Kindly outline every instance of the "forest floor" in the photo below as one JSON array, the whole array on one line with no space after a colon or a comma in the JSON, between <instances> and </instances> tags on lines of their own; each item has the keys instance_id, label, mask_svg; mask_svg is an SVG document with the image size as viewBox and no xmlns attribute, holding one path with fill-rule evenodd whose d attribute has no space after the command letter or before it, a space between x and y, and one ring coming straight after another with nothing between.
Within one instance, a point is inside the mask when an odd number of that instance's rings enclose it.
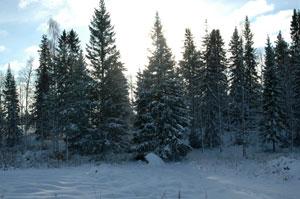
<instances>
[{"instance_id":1,"label":"forest floor","mask_svg":"<svg viewBox=\"0 0 300 199\"><path fill-rule=\"evenodd\" d=\"M300 157L299 153L295 154L283 153L264 153L252 155L248 159L244 159L239 155L240 151L236 148L230 148L221 153L217 149L206 151L203 153L199 150L192 151L185 160L177 163L151 164L147 164L143 162L130 162L119 164L113 164L101 163L98 165L90 164L74 167L50 168L9 169L0 171L0 199L30 199L51 198L100 199L173 199L179 198L188 199L300 199Z\"/></svg>"}]
</instances>

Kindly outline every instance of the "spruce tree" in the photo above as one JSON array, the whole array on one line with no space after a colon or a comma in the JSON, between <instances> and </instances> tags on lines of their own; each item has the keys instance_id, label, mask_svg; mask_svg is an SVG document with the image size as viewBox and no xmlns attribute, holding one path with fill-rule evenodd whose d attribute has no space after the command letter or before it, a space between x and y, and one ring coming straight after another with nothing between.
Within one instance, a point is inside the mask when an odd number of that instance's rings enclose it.
<instances>
[{"instance_id":1,"label":"spruce tree","mask_svg":"<svg viewBox=\"0 0 300 199\"><path fill-rule=\"evenodd\" d=\"M201 144L199 128L199 105L198 103L200 94L199 91L199 84L201 73L202 65L200 53L196 48L194 43L193 36L189 28L185 30L185 36L183 58L180 62L180 66L179 71L180 75L183 79L184 85L185 97L189 107L189 115L191 119L190 143L192 147L199 148Z\"/></svg>"},{"instance_id":2,"label":"spruce tree","mask_svg":"<svg viewBox=\"0 0 300 199\"><path fill-rule=\"evenodd\" d=\"M2 96L2 91L0 94L0 149L3 145L5 134L5 118L3 105Z\"/></svg>"},{"instance_id":3,"label":"spruce tree","mask_svg":"<svg viewBox=\"0 0 300 199\"><path fill-rule=\"evenodd\" d=\"M221 146L222 142L221 138L224 130L225 113L227 105L227 88L226 65L226 60L224 47L224 43L221 37L219 30L213 30L210 34L209 39L207 46L205 50L204 59L205 64L203 81L201 88L202 92L201 103L201 110L204 114L203 123L203 127L205 130L205 135L204 140L206 144L211 147L217 146Z\"/></svg>"},{"instance_id":4,"label":"spruce tree","mask_svg":"<svg viewBox=\"0 0 300 199\"><path fill-rule=\"evenodd\" d=\"M6 144L8 147L12 147L16 145L20 140L21 132L18 126L19 120L19 104L18 97L16 89L16 83L11 71L10 66L8 66L8 69L6 74L4 92L3 90L4 98L4 111L6 124L5 127L5 134Z\"/></svg>"},{"instance_id":5,"label":"spruce tree","mask_svg":"<svg viewBox=\"0 0 300 199\"><path fill-rule=\"evenodd\" d=\"M150 57L149 58L149 64L138 79L137 98L137 117L139 122L136 125L137 133L135 137L136 149L139 154L144 155L147 153L152 152L167 160L175 160L185 156L190 149L190 147L184 143L185 131L189 124L189 120L188 113L178 75L175 71L175 63L172 56L171 51L168 47L162 31L162 26L158 15L157 13L155 20L154 28L152 34L153 46L154 48Z\"/></svg>"},{"instance_id":6,"label":"spruce tree","mask_svg":"<svg viewBox=\"0 0 300 199\"><path fill-rule=\"evenodd\" d=\"M51 113L50 117L52 120L52 128L51 126L52 135L57 138L64 134L66 114L65 109L67 105L67 100L66 102L67 94L67 80L70 74L69 72L70 64L69 56L68 41L68 36L66 31L64 30L58 40L58 44L55 55L54 60L52 67L51 79L50 94L50 99Z\"/></svg>"},{"instance_id":7,"label":"spruce tree","mask_svg":"<svg viewBox=\"0 0 300 199\"><path fill-rule=\"evenodd\" d=\"M261 109L261 87L258 80L259 78L257 72L256 52L255 51L253 39L253 33L251 32L249 20L247 16L245 20L245 25L243 34L245 43L244 48L244 56L245 78L245 98L248 108L246 109L248 109L246 114L248 119L247 125L248 129L254 131L259 120Z\"/></svg>"},{"instance_id":8,"label":"spruce tree","mask_svg":"<svg viewBox=\"0 0 300 199\"><path fill-rule=\"evenodd\" d=\"M282 36L280 31L277 37L275 49L274 48L275 54L275 59L276 71L278 78L279 95L280 108L282 113L284 117L285 129L283 133L281 140L285 145L292 144L289 146L292 146L294 131L295 121L293 113L293 99L294 95L293 88L293 71L291 66L289 46Z\"/></svg>"},{"instance_id":9,"label":"spruce tree","mask_svg":"<svg viewBox=\"0 0 300 199\"><path fill-rule=\"evenodd\" d=\"M94 15L89 28L91 33L90 37L90 41L87 47L87 57L91 64L91 74L94 80L92 98L93 110L92 119L92 123L96 131L90 136L92 136L90 140L91 151L97 152L110 151L124 151L128 146L128 116L130 113L130 106L128 94L128 86L127 81L123 73L126 70L120 60L120 54L116 47L114 30L110 20L110 15L107 11L103 0L101 0L98 9L95 9Z\"/></svg>"},{"instance_id":10,"label":"spruce tree","mask_svg":"<svg viewBox=\"0 0 300 199\"><path fill-rule=\"evenodd\" d=\"M4 74L3 76L1 72L0 73L0 149L4 144L5 128L5 122L4 107L3 94L2 90L3 92L4 82Z\"/></svg>"},{"instance_id":11,"label":"spruce tree","mask_svg":"<svg viewBox=\"0 0 300 199\"><path fill-rule=\"evenodd\" d=\"M81 48L80 47L80 42L77 33L72 29L67 35L67 57L68 63L66 77L64 84L65 86L65 90L63 94L63 98L64 102L62 107L60 115L64 117L61 118L62 124L62 132L65 138L65 140L72 152L87 153L85 146L85 140L89 132L89 111L90 103L88 94L88 90L90 79L87 73L86 66ZM58 55L60 53L55 53Z\"/></svg>"},{"instance_id":12,"label":"spruce tree","mask_svg":"<svg viewBox=\"0 0 300 199\"><path fill-rule=\"evenodd\" d=\"M45 34L42 39L39 52L40 54L39 62L39 66L37 70L37 79L35 85L34 104L33 113L36 129L36 133L39 138L44 139L50 137L50 117L49 119L50 113L49 98L50 76L50 71L52 66L48 40Z\"/></svg>"},{"instance_id":13,"label":"spruce tree","mask_svg":"<svg viewBox=\"0 0 300 199\"><path fill-rule=\"evenodd\" d=\"M229 70L229 91L230 121L232 129L237 132L236 141L238 143L243 144L245 136L246 131L245 126L246 121L245 114L246 109L245 96L245 73L243 53L243 43L242 39L239 34L237 28L235 28L229 45L230 47L229 51L231 55L229 59L230 63Z\"/></svg>"},{"instance_id":14,"label":"spruce tree","mask_svg":"<svg viewBox=\"0 0 300 199\"><path fill-rule=\"evenodd\" d=\"M300 119L300 11L295 9L294 10L291 23L291 38L292 40L290 50L291 48L291 65L292 69L294 72L294 93L295 91L294 112L295 118L297 122L296 128L296 132L297 132L295 136L294 141L297 145L300 145L300 127L299 123Z\"/></svg>"},{"instance_id":15,"label":"spruce tree","mask_svg":"<svg viewBox=\"0 0 300 199\"><path fill-rule=\"evenodd\" d=\"M262 126L261 132L262 142L265 143L272 143L272 149L274 153L276 150L276 145L280 144L281 139L281 135L284 128L283 116L281 112L280 103L279 98L280 100L280 94L278 77L276 72L275 59L275 55L273 47L271 45L269 37L268 36L267 43L265 49L265 60L264 77L263 100L263 115L261 124Z\"/></svg>"}]
</instances>

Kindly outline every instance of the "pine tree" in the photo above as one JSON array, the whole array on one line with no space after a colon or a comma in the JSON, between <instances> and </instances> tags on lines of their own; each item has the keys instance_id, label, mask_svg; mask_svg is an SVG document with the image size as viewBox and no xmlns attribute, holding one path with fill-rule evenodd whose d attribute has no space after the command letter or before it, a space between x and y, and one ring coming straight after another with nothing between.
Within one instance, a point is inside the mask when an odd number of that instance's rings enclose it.
<instances>
[{"instance_id":1,"label":"pine tree","mask_svg":"<svg viewBox=\"0 0 300 199\"><path fill-rule=\"evenodd\" d=\"M136 100L137 114L137 120L136 125L137 133L135 137L136 149L138 153L144 155L149 152L154 152L164 159L171 160L175 160L185 156L190 149L190 147L184 143L185 131L189 124L189 119L186 105L184 101L182 90L178 75L175 71L175 64L170 50L167 45L162 30L162 26L158 14L156 16L152 37L154 49L149 59L149 63L143 73L139 74Z\"/></svg>"},{"instance_id":2,"label":"pine tree","mask_svg":"<svg viewBox=\"0 0 300 199\"><path fill-rule=\"evenodd\" d=\"M268 36L267 43L265 49L265 54L266 52L265 59L264 79L263 98L263 115L261 124L262 126L261 132L262 142L267 143L271 142L273 151L274 152L276 151L276 147L281 141L281 135L284 128L283 116L281 112L280 103L279 98L280 100L280 94L278 77L276 72L275 59L275 55L273 47L271 45L269 37Z\"/></svg>"},{"instance_id":3,"label":"pine tree","mask_svg":"<svg viewBox=\"0 0 300 199\"><path fill-rule=\"evenodd\" d=\"M19 110L19 104L18 97L16 89L16 83L14 77L11 72L10 66L8 66L7 75L6 73L4 92L3 90L4 98L4 111L6 124L5 127L5 134L6 142L7 146L12 147L16 145L20 140L21 132L18 126L19 118L19 114L18 116Z\"/></svg>"},{"instance_id":4,"label":"pine tree","mask_svg":"<svg viewBox=\"0 0 300 199\"><path fill-rule=\"evenodd\" d=\"M289 48L287 43L282 36L281 32L279 32L276 43L275 50L274 48L275 53L275 57L276 71L278 78L279 93L280 95L279 99L281 111L284 116L285 130L283 135L281 135L283 144L287 145L288 143L292 144L293 140L294 130L294 125L295 121L293 113L293 99L294 95L293 88L293 71L291 67L290 58L290 53Z\"/></svg>"},{"instance_id":5,"label":"pine tree","mask_svg":"<svg viewBox=\"0 0 300 199\"><path fill-rule=\"evenodd\" d=\"M50 136L50 123L49 118L50 114L49 99L50 75L50 72L52 65L50 53L48 40L46 36L44 35L41 42L40 49L39 67L37 70L37 78L35 88L34 101L35 101L33 105L34 107L33 112L36 129L36 133L38 137L44 139Z\"/></svg>"},{"instance_id":6,"label":"pine tree","mask_svg":"<svg viewBox=\"0 0 300 199\"><path fill-rule=\"evenodd\" d=\"M300 71L300 11L295 9L294 10L291 23L291 40L292 38L291 47L291 66L295 76L294 77L294 93L295 91L294 112L295 118L297 121L296 130L297 134L295 135L294 142L298 145L300 145L300 127L299 123L300 119Z\"/></svg>"},{"instance_id":7,"label":"pine tree","mask_svg":"<svg viewBox=\"0 0 300 199\"><path fill-rule=\"evenodd\" d=\"M95 9L94 15L89 28L91 33L90 37L90 41L87 47L87 57L90 61L92 70L91 73L94 80L92 101L93 105L92 124L96 128L96 132L91 135L90 145L93 151L103 152L104 151L121 151L127 148L128 142L127 138L128 128L128 116L130 113L130 106L128 94L128 86L127 81L123 73L125 69L123 65L120 61L120 54L116 47L114 30L110 20L110 15L107 11L103 0L101 0L98 9Z\"/></svg>"},{"instance_id":8,"label":"pine tree","mask_svg":"<svg viewBox=\"0 0 300 199\"><path fill-rule=\"evenodd\" d=\"M199 148L201 144L199 129L199 123L200 123L198 115L199 115L199 110L198 99L200 95L199 90L199 84L202 66L201 58L200 53L196 48L191 31L186 28L185 35L183 58L180 62L180 67L179 72L181 77L183 78L185 91L186 100L188 104L189 108L189 115L191 119L190 143L192 147Z\"/></svg>"},{"instance_id":9,"label":"pine tree","mask_svg":"<svg viewBox=\"0 0 300 199\"><path fill-rule=\"evenodd\" d=\"M204 75L202 84L201 88L202 92L201 103L201 110L204 115L203 127L205 130L205 135L204 140L207 145L211 147L219 145L220 147L222 143L221 137L224 130L224 116L227 104L227 87L226 66L226 62L225 51L223 47L224 43L221 37L219 30L214 30L210 33L209 40L207 46L205 50L204 58L205 64Z\"/></svg>"},{"instance_id":10,"label":"pine tree","mask_svg":"<svg viewBox=\"0 0 300 199\"><path fill-rule=\"evenodd\" d=\"M258 80L258 76L256 67L257 67L255 48L252 46L254 45L253 38L253 33L251 32L249 19L246 16L245 23L244 31L243 33L245 41L244 50L244 55L245 77L245 98L248 108L247 109L246 115L248 119L247 125L248 129L254 131L256 127L257 122L259 121L261 105L261 87Z\"/></svg>"}]
</instances>

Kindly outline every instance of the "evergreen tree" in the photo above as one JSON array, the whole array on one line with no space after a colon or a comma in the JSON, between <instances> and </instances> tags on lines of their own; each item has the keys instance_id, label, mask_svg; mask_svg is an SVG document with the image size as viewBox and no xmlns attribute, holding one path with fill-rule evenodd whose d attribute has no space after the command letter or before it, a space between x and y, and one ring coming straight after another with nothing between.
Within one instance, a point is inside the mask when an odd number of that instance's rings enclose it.
<instances>
[{"instance_id":1,"label":"evergreen tree","mask_svg":"<svg viewBox=\"0 0 300 199\"><path fill-rule=\"evenodd\" d=\"M229 60L230 62L229 70L230 74L229 79L230 83L229 90L230 104L229 102L230 110L230 120L232 129L237 133L236 142L244 144L244 140L246 131L245 126L246 121L245 114L246 110L245 95L245 72L243 54L243 43L242 39L239 34L237 28L235 28L232 38L230 42L230 47L229 51L231 55Z\"/></svg>"},{"instance_id":2,"label":"evergreen tree","mask_svg":"<svg viewBox=\"0 0 300 199\"><path fill-rule=\"evenodd\" d=\"M116 47L115 40L115 35L113 26L111 25L110 16L105 7L104 0L100 0L99 9L95 9L94 15L89 28L91 33L90 37L90 41L87 47L87 57L90 61L92 70L91 73L94 80L92 99L93 106L92 123L96 130L96 132L91 135L90 143L91 151L97 152L108 151L121 151L128 147L128 116L130 113L130 106L128 94L128 86L127 81L123 73L125 69L123 65L120 61L120 54Z\"/></svg>"},{"instance_id":3,"label":"evergreen tree","mask_svg":"<svg viewBox=\"0 0 300 199\"><path fill-rule=\"evenodd\" d=\"M58 40L57 48L53 60L50 76L51 80L50 85L49 100L50 112L49 119L51 122L51 134L53 143L53 147L54 151L58 151L59 149L58 143L58 139L65 134L65 127L67 118L65 109L67 105L67 100L66 102L67 94L67 79L69 75L70 62L69 57L68 40L68 36L66 31L64 30Z\"/></svg>"},{"instance_id":4,"label":"evergreen tree","mask_svg":"<svg viewBox=\"0 0 300 199\"><path fill-rule=\"evenodd\" d=\"M34 101L35 101L33 106L34 106L33 112L36 129L36 133L38 137L44 139L50 136L50 123L49 118L50 114L49 99L50 75L50 71L52 66L48 40L45 34L42 38L42 39L39 52L40 54L39 63L39 67L37 70L37 78L35 88Z\"/></svg>"},{"instance_id":5,"label":"evergreen tree","mask_svg":"<svg viewBox=\"0 0 300 199\"><path fill-rule=\"evenodd\" d=\"M0 147L3 146L4 139L5 133L5 120L4 111L2 97L2 93L0 93Z\"/></svg>"},{"instance_id":6,"label":"evergreen tree","mask_svg":"<svg viewBox=\"0 0 300 199\"><path fill-rule=\"evenodd\" d=\"M4 85L4 75L3 77L1 71L0 73L0 147L4 145L4 141L5 131L5 119L4 110L3 103L4 105L3 96L3 92L2 92Z\"/></svg>"},{"instance_id":7,"label":"evergreen tree","mask_svg":"<svg viewBox=\"0 0 300 199\"><path fill-rule=\"evenodd\" d=\"M293 113L293 99L294 95L293 88L293 71L291 67L290 58L290 53L289 48L287 43L282 36L281 32L279 32L276 43L275 50L274 48L275 54L275 59L276 71L278 79L279 94L280 94L279 98L280 106L281 111L284 117L285 129L284 133L281 137L281 141L286 145L293 142L294 129L294 125L295 121Z\"/></svg>"},{"instance_id":8,"label":"evergreen tree","mask_svg":"<svg viewBox=\"0 0 300 199\"><path fill-rule=\"evenodd\" d=\"M204 75L202 84L201 88L202 92L201 103L202 108L201 109L204 115L203 127L205 130L205 135L204 140L207 145L211 147L219 145L221 146L222 142L221 137L224 130L224 117L227 104L227 87L226 66L226 62L225 51L223 47L224 43L221 37L219 30L213 30L210 34L209 40L207 46L205 50L204 58L205 64Z\"/></svg>"},{"instance_id":9,"label":"evergreen tree","mask_svg":"<svg viewBox=\"0 0 300 199\"><path fill-rule=\"evenodd\" d=\"M179 159L189 151L190 147L184 143L185 131L189 124L189 119L186 105L184 101L182 90L178 75L175 71L175 64L170 50L167 45L162 30L162 26L158 14L156 16L152 37L154 49L149 59L149 63L143 73L139 75L138 82L138 86L136 99L137 115L138 121L136 124L137 133L135 137L136 149L138 153L143 154L150 152L154 152L164 159L173 160Z\"/></svg>"},{"instance_id":10,"label":"evergreen tree","mask_svg":"<svg viewBox=\"0 0 300 199\"><path fill-rule=\"evenodd\" d=\"M5 134L6 142L7 146L12 147L16 145L20 140L21 133L19 127L18 128L19 117L18 112L19 114L19 104L18 97L16 89L16 83L14 77L11 72L10 66L9 65L7 72L5 81L5 85L3 93L4 95L4 111L6 124L5 127Z\"/></svg>"},{"instance_id":11,"label":"evergreen tree","mask_svg":"<svg viewBox=\"0 0 300 199\"><path fill-rule=\"evenodd\" d=\"M294 10L291 23L291 40L292 38L291 47L291 66L295 76L294 77L294 93L295 91L294 112L295 118L297 121L296 130L297 134L295 135L294 142L298 145L300 145L300 127L299 123L300 119L300 11L295 9Z\"/></svg>"},{"instance_id":12,"label":"evergreen tree","mask_svg":"<svg viewBox=\"0 0 300 199\"><path fill-rule=\"evenodd\" d=\"M254 131L259 120L260 111L261 107L261 87L258 80L258 76L256 67L257 67L255 48L252 46L254 45L253 38L253 33L251 32L249 19L246 16L245 23L244 31L243 33L245 41L244 50L244 56L245 78L245 99L248 107L246 108L248 109L246 113L247 119L248 120L247 124L247 128L250 130Z\"/></svg>"},{"instance_id":13,"label":"evergreen tree","mask_svg":"<svg viewBox=\"0 0 300 199\"><path fill-rule=\"evenodd\" d=\"M64 83L65 87L65 90L63 94L64 105L61 109L62 121L62 132L66 139L69 148L74 152L86 153L85 144L85 140L87 137L89 130L89 109L90 103L88 93L88 89L90 80L87 74L86 66L80 46L80 42L78 36L74 30L72 30L67 34L67 39L68 65L66 78Z\"/></svg>"},{"instance_id":14,"label":"evergreen tree","mask_svg":"<svg viewBox=\"0 0 300 199\"><path fill-rule=\"evenodd\" d=\"M276 146L281 140L281 135L284 128L284 124L280 106L280 100L279 102L280 96L279 83L276 71L275 60L275 55L273 47L271 45L269 37L268 36L267 43L265 49L265 54L266 52L265 59L264 79L263 98L263 111L262 124L261 135L263 143L267 143L271 142L273 151L274 153L276 150Z\"/></svg>"},{"instance_id":15,"label":"evergreen tree","mask_svg":"<svg viewBox=\"0 0 300 199\"><path fill-rule=\"evenodd\" d=\"M180 67L179 72L181 77L183 78L185 91L186 100L188 104L189 108L189 115L191 119L191 123L190 142L191 146L197 148L201 146L201 142L199 132L199 123L200 123L198 115L199 115L199 105L198 103L200 94L199 91L199 84L202 66L201 58L200 53L196 48L191 31L186 28L185 35L183 58L180 62Z\"/></svg>"}]
</instances>

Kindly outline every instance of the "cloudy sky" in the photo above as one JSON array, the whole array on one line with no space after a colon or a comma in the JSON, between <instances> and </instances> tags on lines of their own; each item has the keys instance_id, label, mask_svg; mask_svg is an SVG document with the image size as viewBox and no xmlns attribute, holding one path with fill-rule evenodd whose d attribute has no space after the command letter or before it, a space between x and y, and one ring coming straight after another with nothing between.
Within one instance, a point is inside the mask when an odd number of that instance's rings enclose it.
<instances>
[{"instance_id":1,"label":"cloudy sky","mask_svg":"<svg viewBox=\"0 0 300 199\"><path fill-rule=\"evenodd\" d=\"M177 61L181 56L184 34L184 28L190 27L199 46L204 33L205 27L205 19L208 19L208 29L219 28L227 46L229 40L235 26L241 29L245 15L248 15L251 21L251 27L255 35L255 46L259 48L263 47L268 33L273 41L280 29L283 33L285 39L289 41L289 27L293 8L300 8L300 0L253 0L249 1L243 0L106 0L107 8L111 14L112 23L115 27L118 47L121 52L122 60L128 69L128 73L133 74L147 63L148 50L151 46L150 34L154 20L155 12L158 11L162 21L166 38L169 45L172 49ZM75 29L79 34L84 49L85 44L89 39L88 25L93 14L94 8L98 6L100 0L0 0L0 70L5 70L9 62L15 72L25 65L27 59L32 55L36 60L36 65L38 57L37 50L42 34L47 32L47 22L51 16L60 24L61 29Z\"/></svg>"}]
</instances>

